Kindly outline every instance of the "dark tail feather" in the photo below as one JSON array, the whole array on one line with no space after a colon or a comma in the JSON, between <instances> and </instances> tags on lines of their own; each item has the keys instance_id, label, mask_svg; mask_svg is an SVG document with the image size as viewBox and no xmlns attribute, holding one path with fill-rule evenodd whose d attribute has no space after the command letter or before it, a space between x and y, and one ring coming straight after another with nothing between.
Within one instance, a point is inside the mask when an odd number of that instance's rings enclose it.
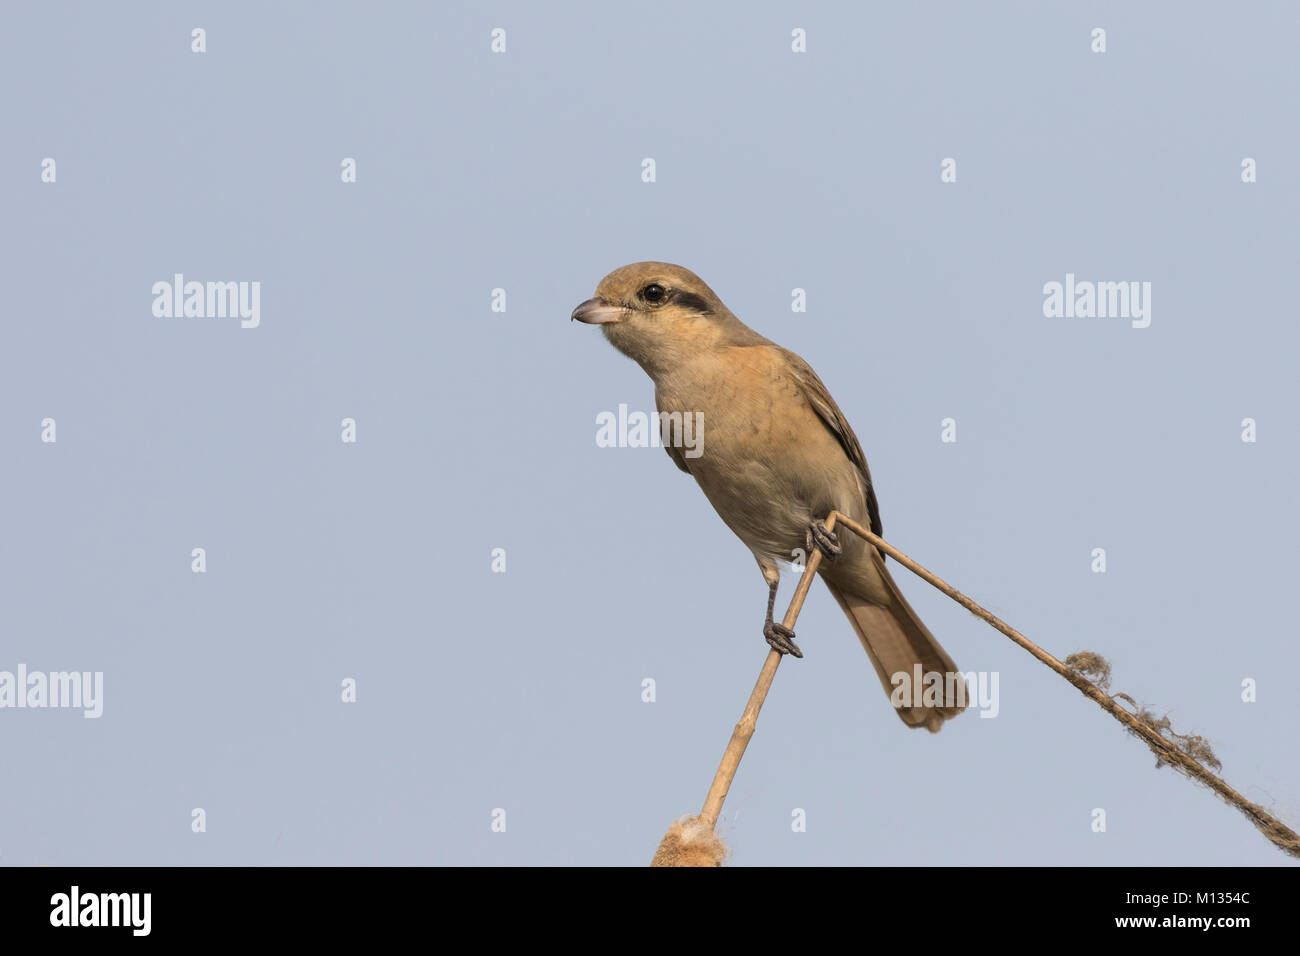
<instances>
[{"instance_id":1,"label":"dark tail feather","mask_svg":"<svg viewBox=\"0 0 1300 956\"><path fill-rule=\"evenodd\" d=\"M952 660L925 626L905 599L877 554L876 567L892 598L888 606L873 603L826 581L827 586L850 620L875 669L886 692L893 699L895 686L891 679L894 674L907 674L908 688L913 691L909 706L897 706L896 712L906 725L938 732L944 721L957 715L967 706L965 684ZM925 706L922 695L923 687L913 686L918 662L923 675L935 672L943 675L944 689L939 706Z\"/></svg>"}]
</instances>

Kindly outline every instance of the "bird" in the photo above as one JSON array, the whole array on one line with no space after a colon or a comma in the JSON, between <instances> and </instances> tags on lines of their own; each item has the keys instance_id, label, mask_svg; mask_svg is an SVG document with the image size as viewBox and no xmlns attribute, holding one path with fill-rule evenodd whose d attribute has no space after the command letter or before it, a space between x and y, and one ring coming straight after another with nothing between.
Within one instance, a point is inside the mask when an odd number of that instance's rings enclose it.
<instances>
[{"instance_id":1,"label":"bird","mask_svg":"<svg viewBox=\"0 0 1300 956\"><path fill-rule=\"evenodd\" d=\"M693 271L670 263L645 260L613 270L600 281L593 296L574 308L570 319L601 327L604 337L618 351L635 361L652 380L661 426L677 414L693 416L705 426L693 451L667 439L662 444L677 467L693 477L721 519L751 551L769 588L763 638L776 652L802 658L793 630L772 619L782 562L789 563L817 548L824 555L818 573L852 625L900 719L906 726L934 731L966 708L965 685L955 664L908 603L885 565L884 555L856 535L839 536L825 526L832 509L881 534L877 496L860 442L825 385L804 359L747 327ZM914 678L938 673L947 693L923 694ZM909 693L895 693L907 682Z\"/></svg>"}]
</instances>

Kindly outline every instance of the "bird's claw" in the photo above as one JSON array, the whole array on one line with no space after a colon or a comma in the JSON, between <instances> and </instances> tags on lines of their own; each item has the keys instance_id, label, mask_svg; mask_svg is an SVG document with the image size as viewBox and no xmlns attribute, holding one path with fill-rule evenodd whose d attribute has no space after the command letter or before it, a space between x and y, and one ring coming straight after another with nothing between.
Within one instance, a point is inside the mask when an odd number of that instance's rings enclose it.
<instances>
[{"instance_id":1,"label":"bird's claw","mask_svg":"<svg viewBox=\"0 0 1300 956\"><path fill-rule=\"evenodd\" d=\"M799 648L794 642L795 632L781 623L769 621L764 628L763 634L768 644L780 654L789 654L797 658L802 658L803 654Z\"/></svg>"},{"instance_id":2,"label":"bird's claw","mask_svg":"<svg viewBox=\"0 0 1300 956\"><path fill-rule=\"evenodd\" d=\"M821 552L825 558L829 560L838 557L842 552L842 548L835 533L827 528L824 522L817 520L810 523L807 535L807 545L810 552L815 548Z\"/></svg>"}]
</instances>

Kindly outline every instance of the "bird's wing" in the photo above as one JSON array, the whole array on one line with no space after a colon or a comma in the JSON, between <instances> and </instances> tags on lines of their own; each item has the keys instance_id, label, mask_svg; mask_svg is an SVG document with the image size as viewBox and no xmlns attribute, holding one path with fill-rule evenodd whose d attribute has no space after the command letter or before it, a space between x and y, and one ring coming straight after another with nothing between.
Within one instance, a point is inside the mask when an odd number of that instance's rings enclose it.
<instances>
[{"instance_id":1,"label":"bird's wing","mask_svg":"<svg viewBox=\"0 0 1300 956\"><path fill-rule=\"evenodd\" d=\"M796 354L784 349L780 349L786 359L793 377L800 387L810 405L828 428L835 436L848 457L858 470L864 481L870 526L873 533L881 536L882 530L877 501L868 466L860 444L848 422L823 383L806 361Z\"/></svg>"}]
</instances>

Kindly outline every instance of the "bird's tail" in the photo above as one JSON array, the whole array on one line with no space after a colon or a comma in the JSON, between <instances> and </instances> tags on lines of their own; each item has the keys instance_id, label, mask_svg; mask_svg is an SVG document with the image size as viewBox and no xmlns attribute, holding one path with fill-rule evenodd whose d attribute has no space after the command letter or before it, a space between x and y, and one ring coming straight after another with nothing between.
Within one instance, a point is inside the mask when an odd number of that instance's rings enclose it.
<instances>
[{"instance_id":1,"label":"bird's tail","mask_svg":"<svg viewBox=\"0 0 1300 956\"><path fill-rule=\"evenodd\" d=\"M967 706L965 682L954 663L907 602L876 551L872 548L875 565L891 599L887 605L872 602L848 591L824 578L829 589L850 620L900 718L910 727L923 727L937 733L944 721L957 715Z\"/></svg>"}]
</instances>

